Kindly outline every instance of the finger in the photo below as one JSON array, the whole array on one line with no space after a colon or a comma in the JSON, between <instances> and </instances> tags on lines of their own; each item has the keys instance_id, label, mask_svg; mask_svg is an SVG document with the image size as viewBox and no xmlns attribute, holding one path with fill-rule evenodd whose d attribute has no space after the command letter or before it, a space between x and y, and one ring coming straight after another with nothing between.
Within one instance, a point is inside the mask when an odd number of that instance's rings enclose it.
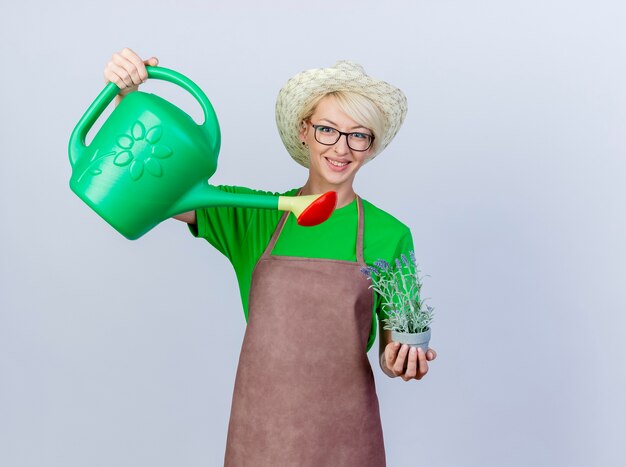
<instances>
[{"instance_id":1,"label":"finger","mask_svg":"<svg viewBox=\"0 0 626 467\"><path fill-rule=\"evenodd\" d=\"M411 346L408 355L408 362L405 374L401 377L404 381L408 381L415 378L417 375L418 360L418 356L417 349Z\"/></svg>"},{"instance_id":2,"label":"finger","mask_svg":"<svg viewBox=\"0 0 626 467\"><path fill-rule=\"evenodd\" d=\"M121 70L121 76L114 70L118 67L111 62L109 62L106 67L104 71L104 77L106 82L112 82L116 84L120 89L124 89L128 87L128 84L124 81L123 76L127 74Z\"/></svg>"},{"instance_id":3,"label":"finger","mask_svg":"<svg viewBox=\"0 0 626 467\"><path fill-rule=\"evenodd\" d=\"M119 76L111 71L110 63L108 63L105 68L103 74L104 79L105 83L114 82L119 88L121 84L122 85L125 86Z\"/></svg>"},{"instance_id":4,"label":"finger","mask_svg":"<svg viewBox=\"0 0 626 467\"><path fill-rule=\"evenodd\" d=\"M112 59L107 66L109 72L118 77L121 82L125 87L129 87L134 86L133 81L129 73L125 67L123 67L116 63L116 61Z\"/></svg>"},{"instance_id":5,"label":"finger","mask_svg":"<svg viewBox=\"0 0 626 467\"><path fill-rule=\"evenodd\" d=\"M120 53L115 53L112 58L113 63L126 71L134 85L138 85L143 82L142 75L147 79L147 71L145 70L145 66L143 62L135 53L124 52L131 49L125 49Z\"/></svg>"},{"instance_id":6,"label":"finger","mask_svg":"<svg viewBox=\"0 0 626 467\"><path fill-rule=\"evenodd\" d=\"M437 358L437 354L435 350L431 348L429 348L426 354L426 357L428 361L431 361Z\"/></svg>"},{"instance_id":7,"label":"finger","mask_svg":"<svg viewBox=\"0 0 626 467\"><path fill-rule=\"evenodd\" d=\"M404 366L408 352L409 346L406 344L402 344L397 357L393 365L392 372L397 376L401 376L404 372Z\"/></svg>"},{"instance_id":8,"label":"finger","mask_svg":"<svg viewBox=\"0 0 626 467\"><path fill-rule=\"evenodd\" d=\"M113 54L109 63L109 66L114 66L118 67L123 70L123 73L128 75L132 82L132 78L130 75L131 71L135 66L125 57L120 53L122 52L117 52Z\"/></svg>"},{"instance_id":9,"label":"finger","mask_svg":"<svg viewBox=\"0 0 626 467\"><path fill-rule=\"evenodd\" d=\"M157 58L156 57L152 57L142 62L147 66L155 67L157 66L159 62ZM148 78L148 72L146 68L146 76L144 80L144 83Z\"/></svg>"},{"instance_id":10,"label":"finger","mask_svg":"<svg viewBox=\"0 0 626 467\"><path fill-rule=\"evenodd\" d=\"M144 64L140 57L133 53L131 54L127 53L122 55L126 49L118 54L114 54L113 59L114 63L124 68L129 75L134 85L138 85L145 81L143 78L147 79L147 72Z\"/></svg>"},{"instance_id":11,"label":"finger","mask_svg":"<svg viewBox=\"0 0 626 467\"><path fill-rule=\"evenodd\" d=\"M139 57L139 55L133 50L128 47L124 47L120 52L121 55L125 57L130 59L131 57L136 56L134 57Z\"/></svg>"},{"instance_id":12,"label":"finger","mask_svg":"<svg viewBox=\"0 0 626 467\"><path fill-rule=\"evenodd\" d=\"M385 353L385 361L387 368L391 370L396 359L398 352L400 348L400 342L391 342L386 346Z\"/></svg>"},{"instance_id":13,"label":"finger","mask_svg":"<svg viewBox=\"0 0 626 467\"><path fill-rule=\"evenodd\" d=\"M153 66L157 66L159 62L158 58L154 57L152 57L144 61L145 66L146 65Z\"/></svg>"},{"instance_id":14,"label":"finger","mask_svg":"<svg viewBox=\"0 0 626 467\"><path fill-rule=\"evenodd\" d=\"M159 62L158 58L153 56L148 59L142 60L132 49L126 48L121 51L121 55L131 61L136 67L142 82L145 82L148 78L148 73L146 69L146 65L151 66L157 66Z\"/></svg>"},{"instance_id":15,"label":"finger","mask_svg":"<svg viewBox=\"0 0 626 467\"><path fill-rule=\"evenodd\" d=\"M415 378L416 379L420 380L428 371L428 364L426 358L426 356L422 348L418 348L417 351L417 355L419 364L419 368L417 372L417 374Z\"/></svg>"},{"instance_id":16,"label":"finger","mask_svg":"<svg viewBox=\"0 0 626 467\"><path fill-rule=\"evenodd\" d=\"M113 82L121 89L135 86L132 80L129 75L125 69L111 62L107 65L108 72L104 73L109 77L109 80Z\"/></svg>"},{"instance_id":17,"label":"finger","mask_svg":"<svg viewBox=\"0 0 626 467\"><path fill-rule=\"evenodd\" d=\"M159 62L154 56L147 60L142 60L140 56L130 48L126 47L120 53L120 55L130 61L136 68L138 72L139 76L142 79L142 83L146 81L148 77L147 72L144 66L151 60L156 60L157 64Z\"/></svg>"}]
</instances>

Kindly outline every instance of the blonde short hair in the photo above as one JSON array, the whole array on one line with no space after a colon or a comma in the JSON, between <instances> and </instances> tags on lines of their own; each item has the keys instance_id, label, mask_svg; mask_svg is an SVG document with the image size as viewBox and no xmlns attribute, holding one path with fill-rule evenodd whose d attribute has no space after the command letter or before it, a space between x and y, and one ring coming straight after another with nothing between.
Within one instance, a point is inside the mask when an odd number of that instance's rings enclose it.
<instances>
[{"instance_id":1,"label":"blonde short hair","mask_svg":"<svg viewBox=\"0 0 626 467\"><path fill-rule=\"evenodd\" d=\"M322 95L310 101L302 110L302 114L298 120L300 122L307 121L314 113L320 101L327 97L333 98L341 110L360 125L371 130L375 138L371 150L374 155L380 144L380 137L383 133L387 124L385 116L378 106L370 99L358 93L349 91L333 91Z\"/></svg>"}]
</instances>

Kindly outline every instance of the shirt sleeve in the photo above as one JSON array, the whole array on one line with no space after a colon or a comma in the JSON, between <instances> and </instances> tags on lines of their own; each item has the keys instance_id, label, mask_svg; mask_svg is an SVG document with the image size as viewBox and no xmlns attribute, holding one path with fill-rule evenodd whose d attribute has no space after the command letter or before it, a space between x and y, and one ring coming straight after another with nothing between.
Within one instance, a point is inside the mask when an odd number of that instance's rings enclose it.
<instances>
[{"instance_id":1,"label":"shirt sleeve","mask_svg":"<svg viewBox=\"0 0 626 467\"><path fill-rule=\"evenodd\" d=\"M196 225L189 225L190 232L196 237L205 239L232 262L237 251L245 236L251 220L252 210L246 208L234 207L205 207L196 210ZM216 188L229 193L247 193L245 194L255 193L255 190L242 187L220 185Z\"/></svg>"}]
</instances>

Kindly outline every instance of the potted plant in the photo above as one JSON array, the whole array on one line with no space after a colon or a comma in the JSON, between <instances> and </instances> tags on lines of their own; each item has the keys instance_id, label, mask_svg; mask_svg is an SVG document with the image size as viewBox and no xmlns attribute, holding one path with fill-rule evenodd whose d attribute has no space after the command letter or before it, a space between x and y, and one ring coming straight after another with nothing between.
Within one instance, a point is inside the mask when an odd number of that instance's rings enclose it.
<instances>
[{"instance_id":1,"label":"potted plant","mask_svg":"<svg viewBox=\"0 0 626 467\"><path fill-rule=\"evenodd\" d=\"M384 329L392 331L392 340L400 343L422 348L425 353L428 349L431 333L430 325L434 315L434 308L425 304L421 294L423 276L421 275L412 250L408 258L403 254L394 261L395 265L390 265L387 261L379 259L371 266L362 267L361 271L371 282L370 287L381 296L383 309L388 315L388 319L383 319Z\"/></svg>"}]
</instances>

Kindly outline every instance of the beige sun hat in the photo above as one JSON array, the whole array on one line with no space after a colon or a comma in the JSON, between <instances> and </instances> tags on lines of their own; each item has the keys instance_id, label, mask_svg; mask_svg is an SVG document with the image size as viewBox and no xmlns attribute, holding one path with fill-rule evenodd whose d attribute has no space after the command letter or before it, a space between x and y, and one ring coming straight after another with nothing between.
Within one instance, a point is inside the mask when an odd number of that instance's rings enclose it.
<instances>
[{"instance_id":1,"label":"beige sun hat","mask_svg":"<svg viewBox=\"0 0 626 467\"><path fill-rule=\"evenodd\" d=\"M407 99L402 91L384 81L368 76L359 64L349 61L339 61L332 67L307 70L300 73L289 79L279 92L276 103L276 121L280 136L287 150L294 160L305 167L309 167L309 156L308 149L302 145L299 136L300 117L305 106L314 99L330 92L339 91L351 91L362 95L370 99L378 106L385 116L386 124L382 135L375 135L379 142L376 151L372 155L370 159L374 157L384 149L396 135L404 120L407 110Z\"/></svg>"}]
</instances>

